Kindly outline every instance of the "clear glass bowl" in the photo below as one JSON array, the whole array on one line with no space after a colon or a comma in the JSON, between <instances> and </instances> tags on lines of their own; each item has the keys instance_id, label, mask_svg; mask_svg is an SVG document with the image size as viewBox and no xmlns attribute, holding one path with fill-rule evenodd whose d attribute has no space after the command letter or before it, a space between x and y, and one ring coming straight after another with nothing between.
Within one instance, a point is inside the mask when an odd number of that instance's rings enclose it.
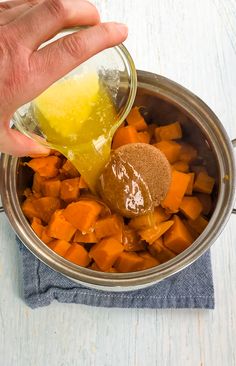
<instances>
[{"instance_id":1,"label":"clear glass bowl","mask_svg":"<svg viewBox=\"0 0 236 366\"><path fill-rule=\"evenodd\" d=\"M115 106L117 114L117 119L114 123L114 127L111 133L113 134L117 128L124 120L128 114L133 104L135 98L137 87L137 77L134 63L128 51L122 43L121 45L102 51L80 65L69 73L65 75L65 77L57 81L58 83L63 79L89 72L96 72L99 76L99 82L101 82L109 94ZM38 122L34 115L31 112L31 101L18 109L13 116L13 123L20 132L48 147L55 147L55 145L50 144L41 130ZM42 45L42 47L64 36L66 36L80 30L82 28L74 28L64 30L52 39Z\"/></svg>"}]
</instances>

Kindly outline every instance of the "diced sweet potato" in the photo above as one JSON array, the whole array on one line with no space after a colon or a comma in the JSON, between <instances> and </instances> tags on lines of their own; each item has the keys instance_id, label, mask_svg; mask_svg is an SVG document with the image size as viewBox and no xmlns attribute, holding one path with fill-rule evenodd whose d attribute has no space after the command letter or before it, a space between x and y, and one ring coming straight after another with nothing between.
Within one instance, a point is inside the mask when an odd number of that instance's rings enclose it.
<instances>
[{"instance_id":1,"label":"diced sweet potato","mask_svg":"<svg viewBox=\"0 0 236 366\"><path fill-rule=\"evenodd\" d=\"M83 267L87 267L89 264L91 260L88 253L85 248L81 245L76 243L73 243L70 247L66 253L64 257L68 260L78 265Z\"/></svg>"},{"instance_id":2,"label":"diced sweet potato","mask_svg":"<svg viewBox=\"0 0 236 366\"><path fill-rule=\"evenodd\" d=\"M200 234L204 231L208 224L208 222L204 217L200 216L195 220L192 220L188 219L188 223L196 232Z\"/></svg>"},{"instance_id":3,"label":"diced sweet potato","mask_svg":"<svg viewBox=\"0 0 236 366\"><path fill-rule=\"evenodd\" d=\"M41 183L41 189L42 193L44 196L53 197L59 197L60 195L61 181L57 179L52 179L48 180L45 180L45 181Z\"/></svg>"},{"instance_id":4,"label":"diced sweet potato","mask_svg":"<svg viewBox=\"0 0 236 366\"><path fill-rule=\"evenodd\" d=\"M189 175L190 179L187 189L185 193L187 195L192 195L193 191L194 180L195 178L195 173L191 173L193 172L189 173L188 172L188 177Z\"/></svg>"},{"instance_id":5,"label":"diced sweet potato","mask_svg":"<svg viewBox=\"0 0 236 366\"><path fill-rule=\"evenodd\" d=\"M171 216L171 214L167 213L160 204L159 206L157 206L154 210L154 216L155 224L157 225L164 221L170 220L169 219Z\"/></svg>"},{"instance_id":6,"label":"diced sweet potato","mask_svg":"<svg viewBox=\"0 0 236 366\"><path fill-rule=\"evenodd\" d=\"M79 184L80 182L80 178L78 177L74 178L68 179L62 181L61 184L61 188L60 195L61 199L68 203L75 201L78 199L80 192Z\"/></svg>"},{"instance_id":7,"label":"diced sweet potato","mask_svg":"<svg viewBox=\"0 0 236 366\"><path fill-rule=\"evenodd\" d=\"M155 133L156 141L158 142L164 140L170 140L181 139L182 137L182 131L181 126L179 122L176 122L171 124L159 127L156 128Z\"/></svg>"},{"instance_id":8,"label":"diced sweet potato","mask_svg":"<svg viewBox=\"0 0 236 366\"><path fill-rule=\"evenodd\" d=\"M81 231L77 230L75 235L73 241L79 243L97 243L98 241L97 236L96 238L95 232L91 232L84 234Z\"/></svg>"},{"instance_id":9,"label":"diced sweet potato","mask_svg":"<svg viewBox=\"0 0 236 366\"><path fill-rule=\"evenodd\" d=\"M106 237L115 236L121 233L122 231L122 222L120 218L116 215L112 215L105 218L98 220L95 225L95 232L96 236L99 240Z\"/></svg>"},{"instance_id":10,"label":"diced sweet potato","mask_svg":"<svg viewBox=\"0 0 236 366\"><path fill-rule=\"evenodd\" d=\"M138 107L133 107L126 119L128 125L135 127L135 128L137 131L141 131L146 130L148 126L140 112L140 108Z\"/></svg>"},{"instance_id":11,"label":"diced sweet potato","mask_svg":"<svg viewBox=\"0 0 236 366\"><path fill-rule=\"evenodd\" d=\"M49 243L48 242L48 247L49 247L56 253L61 256L64 256L68 250L71 246L72 245L68 242L64 240L54 240Z\"/></svg>"},{"instance_id":12,"label":"diced sweet potato","mask_svg":"<svg viewBox=\"0 0 236 366\"><path fill-rule=\"evenodd\" d=\"M79 173L77 169L74 166L69 160L66 160L66 161L63 165L60 171L63 174L69 178L72 178L79 177Z\"/></svg>"},{"instance_id":13,"label":"diced sweet potato","mask_svg":"<svg viewBox=\"0 0 236 366\"><path fill-rule=\"evenodd\" d=\"M148 124L148 128L147 130L150 136L150 138L152 141L155 137L155 132L157 125L154 123L150 124Z\"/></svg>"},{"instance_id":14,"label":"diced sweet potato","mask_svg":"<svg viewBox=\"0 0 236 366\"><path fill-rule=\"evenodd\" d=\"M124 250L129 252L138 251L142 251L146 249L146 246L144 242L140 241L140 240L136 231L133 229L127 226L125 226L123 230L123 238L122 242L124 246Z\"/></svg>"},{"instance_id":15,"label":"diced sweet potato","mask_svg":"<svg viewBox=\"0 0 236 366\"><path fill-rule=\"evenodd\" d=\"M180 161L175 162L172 166L175 170L186 173L190 172L189 171L189 166L187 162L179 160Z\"/></svg>"},{"instance_id":16,"label":"diced sweet potato","mask_svg":"<svg viewBox=\"0 0 236 366\"><path fill-rule=\"evenodd\" d=\"M127 144L131 143L135 143L140 142L138 133L134 126L125 126L127 127L122 127L117 130L114 136L113 140L112 149L116 149L121 146Z\"/></svg>"},{"instance_id":17,"label":"diced sweet potato","mask_svg":"<svg viewBox=\"0 0 236 366\"><path fill-rule=\"evenodd\" d=\"M180 155L181 145L173 141L161 141L159 142L154 144L153 146L154 146L163 152L170 164L172 164L179 160L181 160L180 157Z\"/></svg>"},{"instance_id":18,"label":"diced sweet potato","mask_svg":"<svg viewBox=\"0 0 236 366\"><path fill-rule=\"evenodd\" d=\"M34 206L33 201L29 196L23 203L21 207L24 214L28 219L33 219L35 217L40 218L40 215L36 207Z\"/></svg>"},{"instance_id":19,"label":"diced sweet potato","mask_svg":"<svg viewBox=\"0 0 236 366\"><path fill-rule=\"evenodd\" d=\"M142 131L144 132L139 132L138 135L139 138L139 142L144 143L145 143L149 144L150 142L150 135L148 131Z\"/></svg>"},{"instance_id":20,"label":"diced sweet potato","mask_svg":"<svg viewBox=\"0 0 236 366\"><path fill-rule=\"evenodd\" d=\"M187 248L192 244L194 240L186 227L183 223L181 219L176 215L173 216L174 223L170 229L164 234L164 245L172 251L177 254L181 253L183 251Z\"/></svg>"},{"instance_id":21,"label":"diced sweet potato","mask_svg":"<svg viewBox=\"0 0 236 366\"><path fill-rule=\"evenodd\" d=\"M139 234L143 240L144 240L151 245L167 231L172 226L174 222L173 220L169 220L161 223L153 227L140 231L139 230Z\"/></svg>"},{"instance_id":22,"label":"diced sweet potato","mask_svg":"<svg viewBox=\"0 0 236 366\"><path fill-rule=\"evenodd\" d=\"M41 195L42 191L42 187L43 183L45 180L45 178L41 177L39 173L36 172L34 175L33 180L32 191L35 193L40 193Z\"/></svg>"},{"instance_id":23,"label":"diced sweet potato","mask_svg":"<svg viewBox=\"0 0 236 366\"><path fill-rule=\"evenodd\" d=\"M54 239L48 236L46 232L47 228L48 227L44 227L43 232L42 230L41 240L46 244L47 244L54 240Z\"/></svg>"},{"instance_id":24,"label":"diced sweet potato","mask_svg":"<svg viewBox=\"0 0 236 366\"><path fill-rule=\"evenodd\" d=\"M194 228L190 226L187 219L183 219L183 221L182 219L183 223L186 227L190 233L194 240L196 240L198 238L199 234Z\"/></svg>"},{"instance_id":25,"label":"diced sweet potato","mask_svg":"<svg viewBox=\"0 0 236 366\"><path fill-rule=\"evenodd\" d=\"M181 148L179 158L181 161L185 161L185 162L189 163L197 158L197 150L191 145L187 143L181 143Z\"/></svg>"},{"instance_id":26,"label":"diced sweet potato","mask_svg":"<svg viewBox=\"0 0 236 366\"><path fill-rule=\"evenodd\" d=\"M60 201L58 198L54 197L42 197L33 201L33 205L38 214L34 216L39 218L46 223L48 223L53 213L60 208Z\"/></svg>"},{"instance_id":27,"label":"diced sweet potato","mask_svg":"<svg viewBox=\"0 0 236 366\"><path fill-rule=\"evenodd\" d=\"M183 199L180 206L180 210L186 217L192 219L190 220L195 220L201 213L203 209L203 207L201 203L197 197L187 197L187 196L183 198Z\"/></svg>"},{"instance_id":28,"label":"diced sweet potato","mask_svg":"<svg viewBox=\"0 0 236 366\"><path fill-rule=\"evenodd\" d=\"M168 248L164 246L162 237L158 239L153 243L154 244L148 246L148 250L151 254L153 256L161 263L163 263L175 257L177 255Z\"/></svg>"},{"instance_id":29,"label":"diced sweet potato","mask_svg":"<svg viewBox=\"0 0 236 366\"><path fill-rule=\"evenodd\" d=\"M159 260L158 260L155 258L149 253L145 251L146 252L141 252L137 254L143 259L143 263L141 267L141 270L143 270L151 268L156 266L160 264Z\"/></svg>"},{"instance_id":30,"label":"diced sweet potato","mask_svg":"<svg viewBox=\"0 0 236 366\"><path fill-rule=\"evenodd\" d=\"M154 214L154 212L148 214L135 217L130 220L129 225L132 228L138 230L140 230L148 228L154 226L156 222Z\"/></svg>"},{"instance_id":31,"label":"diced sweet potato","mask_svg":"<svg viewBox=\"0 0 236 366\"><path fill-rule=\"evenodd\" d=\"M94 260L99 267L100 268L104 271L105 271L112 267L115 262L122 252L123 252L124 248L122 244L120 242L113 238L107 238L102 240L98 243L94 245L91 249L89 253L90 258L94 259Z\"/></svg>"},{"instance_id":32,"label":"diced sweet potato","mask_svg":"<svg viewBox=\"0 0 236 366\"><path fill-rule=\"evenodd\" d=\"M215 183L215 179L214 178L209 176L208 174L204 172L200 172L197 176L195 181L193 189L198 192L209 194L211 194Z\"/></svg>"},{"instance_id":33,"label":"diced sweet potato","mask_svg":"<svg viewBox=\"0 0 236 366\"><path fill-rule=\"evenodd\" d=\"M61 239L69 242L71 240L75 233L77 229L70 223L66 220L63 214L63 210L58 210L53 213L49 222L48 227L46 232L49 237L52 237L57 239Z\"/></svg>"},{"instance_id":34,"label":"diced sweet potato","mask_svg":"<svg viewBox=\"0 0 236 366\"><path fill-rule=\"evenodd\" d=\"M58 175L60 166L61 166L61 160L59 157L55 156L49 156L41 158L36 158L31 160L27 163L25 164L27 165L36 172L38 172L41 177L50 178L52 178Z\"/></svg>"},{"instance_id":35,"label":"diced sweet potato","mask_svg":"<svg viewBox=\"0 0 236 366\"><path fill-rule=\"evenodd\" d=\"M79 189L88 189L89 188L86 182L82 176L81 175L79 182Z\"/></svg>"},{"instance_id":36,"label":"diced sweet potato","mask_svg":"<svg viewBox=\"0 0 236 366\"><path fill-rule=\"evenodd\" d=\"M144 262L144 259L135 253L128 252L124 252L122 253L121 253L114 265L114 266L118 271L119 272L124 272L122 273L128 272L132 272L141 270Z\"/></svg>"},{"instance_id":37,"label":"diced sweet potato","mask_svg":"<svg viewBox=\"0 0 236 366\"><path fill-rule=\"evenodd\" d=\"M31 226L34 231L39 238L41 238L43 230L44 230L44 226L42 224L40 219L35 217L34 217L32 221Z\"/></svg>"},{"instance_id":38,"label":"diced sweet potato","mask_svg":"<svg viewBox=\"0 0 236 366\"><path fill-rule=\"evenodd\" d=\"M200 201L203 207L202 213L204 214L202 215L207 215L211 212L212 208L212 199L210 194L200 193L196 193L195 195Z\"/></svg>"},{"instance_id":39,"label":"diced sweet potato","mask_svg":"<svg viewBox=\"0 0 236 366\"><path fill-rule=\"evenodd\" d=\"M180 172L173 170L172 173L172 178L170 187L168 192L165 198L162 202L162 207L169 210L169 211L174 213L178 211L183 198L185 194L188 187L190 181L190 177L188 174Z\"/></svg>"},{"instance_id":40,"label":"diced sweet potato","mask_svg":"<svg viewBox=\"0 0 236 366\"><path fill-rule=\"evenodd\" d=\"M95 226L95 224L100 213L102 209L102 206L95 201L87 200L83 200L70 204L64 209L63 214L67 220L68 221L75 227L84 233L87 233L92 230Z\"/></svg>"}]
</instances>

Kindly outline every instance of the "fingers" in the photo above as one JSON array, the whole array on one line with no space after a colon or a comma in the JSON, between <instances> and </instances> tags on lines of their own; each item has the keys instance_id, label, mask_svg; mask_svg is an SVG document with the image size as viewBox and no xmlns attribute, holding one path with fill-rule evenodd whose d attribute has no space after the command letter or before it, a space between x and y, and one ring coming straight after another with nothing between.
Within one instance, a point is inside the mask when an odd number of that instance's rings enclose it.
<instances>
[{"instance_id":1,"label":"fingers","mask_svg":"<svg viewBox=\"0 0 236 366\"><path fill-rule=\"evenodd\" d=\"M34 6L37 4L40 3L40 0L37 0L32 1L28 1L20 5L10 8L7 10L0 12L0 26L3 25L5 25L11 22L15 19L23 14Z\"/></svg>"},{"instance_id":2,"label":"fingers","mask_svg":"<svg viewBox=\"0 0 236 366\"><path fill-rule=\"evenodd\" d=\"M36 6L19 18L18 18L11 24L12 26L20 37L25 46L31 49L37 49L43 42L62 29L66 27L72 27L78 25L92 25L97 24L100 20L97 9L90 2L83 0L46 0L43 2Z\"/></svg>"},{"instance_id":3,"label":"fingers","mask_svg":"<svg viewBox=\"0 0 236 366\"><path fill-rule=\"evenodd\" d=\"M16 130L11 129L7 128L4 128L3 131L1 129L0 140L0 151L15 156L20 156L18 157L25 156L42 154L46 154L50 151L49 150L26 136L25 136Z\"/></svg>"},{"instance_id":4,"label":"fingers","mask_svg":"<svg viewBox=\"0 0 236 366\"><path fill-rule=\"evenodd\" d=\"M33 54L36 70L34 71L37 76L37 79L35 83L39 88L38 93L48 87L54 82L86 60L97 53L105 49L121 43L126 39L128 32L126 25L115 23L101 23L98 25L62 38L41 49Z\"/></svg>"},{"instance_id":5,"label":"fingers","mask_svg":"<svg viewBox=\"0 0 236 366\"><path fill-rule=\"evenodd\" d=\"M3 12L11 9L15 7L19 6L23 4L30 4L35 5L40 1L36 0L12 0L10 1L1 2L0 5L0 12Z\"/></svg>"}]
</instances>

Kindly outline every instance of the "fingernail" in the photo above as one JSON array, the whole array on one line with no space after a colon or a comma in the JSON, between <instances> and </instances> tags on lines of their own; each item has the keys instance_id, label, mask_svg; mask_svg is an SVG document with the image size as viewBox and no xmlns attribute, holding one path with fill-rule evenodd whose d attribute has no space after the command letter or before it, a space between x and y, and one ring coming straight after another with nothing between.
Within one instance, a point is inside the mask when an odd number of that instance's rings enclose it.
<instances>
[{"instance_id":1,"label":"fingernail","mask_svg":"<svg viewBox=\"0 0 236 366\"><path fill-rule=\"evenodd\" d=\"M121 23L114 23L117 28L122 34L127 35L128 33L128 28L125 24Z\"/></svg>"}]
</instances>

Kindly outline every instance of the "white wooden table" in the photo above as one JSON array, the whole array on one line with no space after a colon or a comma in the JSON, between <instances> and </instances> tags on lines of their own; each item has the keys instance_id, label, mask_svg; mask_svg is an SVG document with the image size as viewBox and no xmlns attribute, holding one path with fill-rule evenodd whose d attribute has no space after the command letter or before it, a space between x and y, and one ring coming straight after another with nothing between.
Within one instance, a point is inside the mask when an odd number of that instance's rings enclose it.
<instances>
[{"instance_id":1,"label":"white wooden table","mask_svg":"<svg viewBox=\"0 0 236 366\"><path fill-rule=\"evenodd\" d=\"M236 217L231 217L227 227L212 249L212 254L216 299L216 307L215 311L193 310L160 310L112 309L94 308L85 306L53 303L50 307L32 311L26 306L21 298L21 275L14 235L4 214L0 214L0 366L71 366L75 365L90 366L151 366L155 365L170 366L222 366L236 366L235 342L236 332ZM126 22L131 30L126 44L132 55L138 68L162 74L182 84L200 96L216 113L223 123L231 138L236 138L236 0L124 0L98 0L93 2L100 8L103 19Z\"/></svg>"}]
</instances>

